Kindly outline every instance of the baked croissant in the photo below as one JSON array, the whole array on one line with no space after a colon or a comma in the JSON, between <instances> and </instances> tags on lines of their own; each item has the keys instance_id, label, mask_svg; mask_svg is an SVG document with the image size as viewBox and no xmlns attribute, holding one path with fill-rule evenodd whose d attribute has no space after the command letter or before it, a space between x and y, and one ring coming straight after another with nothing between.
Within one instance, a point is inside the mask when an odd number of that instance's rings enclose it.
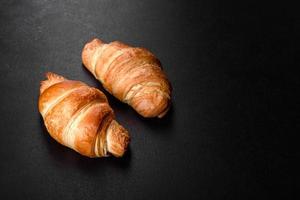
<instances>
[{"instance_id":1,"label":"baked croissant","mask_svg":"<svg viewBox=\"0 0 300 200\"><path fill-rule=\"evenodd\" d=\"M54 73L48 72L46 75L47 79L41 82L39 101L39 110L44 120L45 126L52 137L61 144L73 149L83 155L90 157L103 157L108 156L111 154L117 157L119 157L123 155L129 143L129 136L127 131L120 125L116 122L113 111L109 105L106 96L96 88L90 87L82 82L65 79L65 78Z\"/></svg>"},{"instance_id":2,"label":"baked croissant","mask_svg":"<svg viewBox=\"0 0 300 200\"><path fill-rule=\"evenodd\" d=\"M145 117L163 117L167 112L170 106L170 101L171 87L166 76L162 71L160 61L149 51L143 48L132 47L117 41L106 44L98 39L94 39L85 45L82 54L82 61L85 66L103 85L105 89L120 100L130 105L140 114Z\"/></svg>"}]
</instances>

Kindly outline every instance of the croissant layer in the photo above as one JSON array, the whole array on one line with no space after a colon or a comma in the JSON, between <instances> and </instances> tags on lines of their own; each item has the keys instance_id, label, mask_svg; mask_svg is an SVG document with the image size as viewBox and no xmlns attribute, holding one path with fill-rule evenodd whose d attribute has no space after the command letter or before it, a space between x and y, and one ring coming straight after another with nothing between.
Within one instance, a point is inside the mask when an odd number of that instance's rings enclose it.
<instances>
[{"instance_id":1,"label":"croissant layer","mask_svg":"<svg viewBox=\"0 0 300 200\"><path fill-rule=\"evenodd\" d=\"M98 39L93 39L84 46L82 53L82 60L84 65L103 85L105 89L117 98L133 107L138 113L145 117L163 117L167 112L170 106L171 86L165 74L162 70L160 62L151 52L143 48L131 47L118 41L112 42L107 44Z\"/></svg>"}]
</instances>

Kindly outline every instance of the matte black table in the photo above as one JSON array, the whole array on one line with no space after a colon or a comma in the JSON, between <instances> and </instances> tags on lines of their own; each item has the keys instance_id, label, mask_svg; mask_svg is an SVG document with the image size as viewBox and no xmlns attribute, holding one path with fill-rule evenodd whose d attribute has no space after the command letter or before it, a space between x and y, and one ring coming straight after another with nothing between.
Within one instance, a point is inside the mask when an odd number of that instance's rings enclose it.
<instances>
[{"instance_id":1,"label":"matte black table","mask_svg":"<svg viewBox=\"0 0 300 200\"><path fill-rule=\"evenodd\" d=\"M0 2L0 81L1 85L0 110L0 199L252 199L291 199L296 192L296 177L292 166L299 154L291 136L299 133L295 130L299 123L295 94L299 89L299 75L289 69L296 61L296 42L299 35L299 12L294 5L249 1L230 2L226 1L108 1L52 1L48 0L18 1L5 0ZM143 119L128 106L106 93L120 123L128 129L132 138L129 151L124 158L88 159L55 142L47 133L37 108L40 82L48 70L72 79L80 80L103 90L101 84L82 66L81 53L83 45L94 37L98 37L107 42L119 40L129 44L148 48L162 61L163 67L173 86L172 109L164 119Z\"/></svg>"}]
</instances>

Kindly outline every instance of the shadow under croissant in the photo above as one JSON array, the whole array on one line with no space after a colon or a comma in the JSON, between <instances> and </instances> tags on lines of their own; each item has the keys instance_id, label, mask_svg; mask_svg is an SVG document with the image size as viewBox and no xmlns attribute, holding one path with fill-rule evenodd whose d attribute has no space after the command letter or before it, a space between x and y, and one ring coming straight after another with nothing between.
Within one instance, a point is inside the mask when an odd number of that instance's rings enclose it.
<instances>
[{"instance_id":1,"label":"shadow under croissant","mask_svg":"<svg viewBox=\"0 0 300 200\"><path fill-rule=\"evenodd\" d=\"M50 158L55 161L68 167L72 166L77 168L85 172L90 173L94 171L98 171L104 169L102 168L111 167L121 169L126 169L130 167L131 154L130 145L126 152L125 152L124 156L120 158L116 158L112 156L104 158L89 158L81 155L75 151L71 149L60 144L51 137L48 132L44 125L43 119L40 115L41 134L43 135L45 146L48 150Z\"/></svg>"},{"instance_id":2,"label":"shadow under croissant","mask_svg":"<svg viewBox=\"0 0 300 200\"><path fill-rule=\"evenodd\" d=\"M175 107L173 103L172 103L170 108L166 115L164 117L160 118L145 118L137 114L138 121L146 126L150 129L153 130L153 133L159 133L163 132L163 134L169 134L172 132L171 130L173 126L175 113Z\"/></svg>"}]
</instances>

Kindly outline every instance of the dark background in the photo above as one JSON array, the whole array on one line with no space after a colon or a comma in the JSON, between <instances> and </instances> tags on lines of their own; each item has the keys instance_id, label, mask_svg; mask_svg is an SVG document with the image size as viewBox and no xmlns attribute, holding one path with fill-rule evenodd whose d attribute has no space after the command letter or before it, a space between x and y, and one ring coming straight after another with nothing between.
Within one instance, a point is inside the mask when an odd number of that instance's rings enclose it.
<instances>
[{"instance_id":1,"label":"dark background","mask_svg":"<svg viewBox=\"0 0 300 200\"><path fill-rule=\"evenodd\" d=\"M0 199L269 199L274 198L291 199L299 188L296 183L299 179L294 170L294 161L300 158L292 135L298 134L299 120L295 94L299 89L299 75L291 70L296 61L296 49L299 32L299 13L296 6L286 3L264 3L260 1L239 2L221 1L108 1L54 1L44 0L26 1L7 1L0 2L0 81L1 85L0 122L1 127L0 150ZM164 119L143 119L128 106L108 95L109 101L116 114L118 121L128 129L132 138L129 152L122 158L88 159L57 143L48 135L37 109L40 82L47 71L55 72L71 79L80 80L103 90L100 83L81 65L81 52L83 45L94 37L98 37L107 42L117 40L133 45L148 48L160 59L174 89L172 109Z\"/></svg>"}]
</instances>

